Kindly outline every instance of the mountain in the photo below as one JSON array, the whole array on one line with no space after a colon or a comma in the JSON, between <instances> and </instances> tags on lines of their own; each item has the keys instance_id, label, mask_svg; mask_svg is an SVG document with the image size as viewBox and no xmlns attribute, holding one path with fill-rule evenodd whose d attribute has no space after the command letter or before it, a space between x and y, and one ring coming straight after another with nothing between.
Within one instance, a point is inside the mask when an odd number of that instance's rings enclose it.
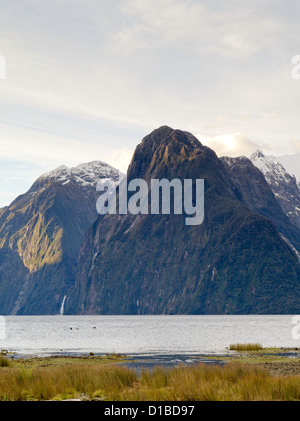
<instances>
[{"instance_id":1,"label":"mountain","mask_svg":"<svg viewBox=\"0 0 300 421\"><path fill-rule=\"evenodd\" d=\"M300 228L293 224L293 223L284 212L272 190L271 185L266 180L264 174L247 158L242 156L237 158L223 157L220 158L227 169L238 190L242 195L239 199L248 206L251 210L264 216L271 220L276 226L281 236L289 245L300 259ZM273 171L272 181L278 172ZM286 200L288 198L288 188L285 193ZM288 179L293 178L287 175Z\"/></svg>"},{"instance_id":2,"label":"mountain","mask_svg":"<svg viewBox=\"0 0 300 421\"><path fill-rule=\"evenodd\" d=\"M86 232L97 216L96 205L96 199L99 195L96 191L96 184L99 178L110 179L113 184L118 181L118 171L101 161L95 161L72 168L62 166L39 177L34 183L29 191L15 199L11 205L0 210L0 314L58 314L65 295L67 303L74 286L79 249Z\"/></svg>"},{"instance_id":3,"label":"mountain","mask_svg":"<svg viewBox=\"0 0 300 421\"><path fill-rule=\"evenodd\" d=\"M296 177L298 185L300 185L300 152L297 152L299 153L286 155L276 157L275 159L282 164L289 174L293 175Z\"/></svg>"},{"instance_id":4,"label":"mountain","mask_svg":"<svg viewBox=\"0 0 300 421\"><path fill-rule=\"evenodd\" d=\"M264 155L262 151L256 151L250 158L253 164L264 174L265 178L272 190L282 208L292 223L296 225L300 230L300 190L295 177L289 174L282 165L276 158Z\"/></svg>"},{"instance_id":5,"label":"mountain","mask_svg":"<svg viewBox=\"0 0 300 421\"><path fill-rule=\"evenodd\" d=\"M120 214L99 216L86 235L80 251L74 301L67 306L70 313L93 314L241 314L260 313L264 314L287 313L296 313L300 311L300 267L296 254L282 238L276 226L269 218L251 209L227 167L210 148L204 146L190 133L163 126L146 136L137 147L127 173L128 182L137 178L146 180L151 195L151 179L186 180L204 179L205 187L204 201L205 207L204 222L199 225L189 226L185 224L185 214ZM283 223L287 221L281 213ZM118 191L117 199L121 198ZM277 208L278 216L281 210Z\"/></svg>"}]
</instances>

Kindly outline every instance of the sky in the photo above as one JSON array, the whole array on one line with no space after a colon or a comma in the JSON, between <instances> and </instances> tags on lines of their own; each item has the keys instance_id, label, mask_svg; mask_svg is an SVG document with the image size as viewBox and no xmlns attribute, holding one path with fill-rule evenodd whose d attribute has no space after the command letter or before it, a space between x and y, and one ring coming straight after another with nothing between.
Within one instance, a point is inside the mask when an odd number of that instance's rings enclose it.
<instances>
[{"instance_id":1,"label":"sky","mask_svg":"<svg viewBox=\"0 0 300 421\"><path fill-rule=\"evenodd\" d=\"M8 205L17 195L25 192L39 175L63 164L73 166L94 160L102 160L125 172L135 148L145 135L162 125L192 132L201 142L213 148L219 156L249 155L260 147L266 154L279 155L292 154L300 151L300 79L293 78L293 57L300 56L300 0L225 0L62 0L0 0L0 206Z\"/></svg>"}]
</instances>

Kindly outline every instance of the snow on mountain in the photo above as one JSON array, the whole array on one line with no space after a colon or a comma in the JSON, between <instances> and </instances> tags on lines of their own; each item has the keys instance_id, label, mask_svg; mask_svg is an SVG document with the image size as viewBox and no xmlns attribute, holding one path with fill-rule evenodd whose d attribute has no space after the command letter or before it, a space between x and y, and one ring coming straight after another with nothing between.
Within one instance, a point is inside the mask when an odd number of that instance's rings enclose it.
<instances>
[{"instance_id":1,"label":"snow on mountain","mask_svg":"<svg viewBox=\"0 0 300 421\"><path fill-rule=\"evenodd\" d=\"M40 176L37 180L54 179L58 182L64 182L72 178L78 183L83 185L88 184L96 184L99 178L104 178L117 179L119 175L119 171L107 164L101 161L92 161L92 162L81 164L75 167L71 168L63 165L51 171Z\"/></svg>"},{"instance_id":2,"label":"snow on mountain","mask_svg":"<svg viewBox=\"0 0 300 421\"><path fill-rule=\"evenodd\" d=\"M282 164L290 174L295 175L296 178L299 186L300 186L300 151L299 153L281 156L276 157L276 160Z\"/></svg>"},{"instance_id":3,"label":"snow on mountain","mask_svg":"<svg viewBox=\"0 0 300 421\"><path fill-rule=\"evenodd\" d=\"M300 190L295 177L289 174L283 166L278 160L278 159L272 156L266 156L262 151L258 150L250 156L252 162L264 175L273 192L285 213L294 224L300 227Z\"/></svg>"},{"instance_id":4,"label":"snow on mountain","mask_svg":"<svg viewBox=\"0 0 300 421\"><path fill-rule=\"evenodd\" d=\"M11 205L0 211L0 289L1 293L0 308L2 314L59 314L62 307L67 307L73 289L79 250L86 233L98 216L96 203L101 193L96 188L98 180L104 180L109 183L117 183L119 179L119 171L100 161L94 161L71 168L61 166L41 176L35 181L30 190L16 198Z\"/></svg>"},{"instance_id":5,"label":"snow on mountain","mask_svg":"<svg viewBox=\"0 0 300 421\"><path fill-rule=\"evenodd\" d=\"M260 150L258 150L252 154L250 158L253 164L263 172L267 181L272 181L272 180L276 182L277 179L283 179L287 181L291 179L292 177L285 169L280 162L276 160L275 156L267 156Z\"/></svg>"},{"instance_id":6,"label":"snow on mountain","mask_svg":"<svg viewBox=\"0 0 300 421\"><path fill-rule=\"evenodd\" d=\"M85 188L96 188L97 183L100 179L109 180L114 184L118 184L120 178L121 179L125 176L116 169L101 161L92 161L92 162L81 164L75 167L70 168L64 165L42 175L38 178L32 187L31 191L36 191L42 188L49 182L55 182L63 185L68 184L72 180L82 187Z\"/></svg>"}]
</instances>

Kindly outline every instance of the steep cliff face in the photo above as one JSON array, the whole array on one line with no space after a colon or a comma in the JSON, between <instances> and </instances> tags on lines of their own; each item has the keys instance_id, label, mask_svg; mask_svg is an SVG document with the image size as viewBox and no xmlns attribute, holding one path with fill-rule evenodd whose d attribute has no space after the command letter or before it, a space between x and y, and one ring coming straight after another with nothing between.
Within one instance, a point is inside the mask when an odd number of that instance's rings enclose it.
<instances>
[{"instance_id":1,"label":"steep cliff face","mask_svg":"<svg viewBox=\"0 0 300 421\"><path fill-rule=\"evenodd\" d=\"M0 314L58 314L64 295L67 295L67 300L71 297L74 286L79 249L86 232L97 216L96 207L96 183L99 178L108 178L115 182L119 172L99 160L70 169L63 166L38 178L29 191L23 195L19 196L11 205L3 209L0 214Z\"/></svg>"},{"instance_id":2,"label":"steep cliff face","mask_svg":"<svg viewBox=\"0 0 300 421\"><path fill-rule=\"evenodd\" d=\"M282 201L278 200L278 196L273 193L272 189L272 185L267 182L262 172L247 158L242 156L237 158L222 157L221 160L224 164L231 178L242 195L239 199L248 206L251 210L264 216L271 220L276 226L282 236L292 248L300 257L300 230L298 226L293 223L294 219L289 217L289 213L285 213L281 206ZM282 192L285 196L285 202L289 202L294 199L290 195L291 192L289 188L292 177L287 174L285 178L288 182L285 191L282 187ZM275 173L272 178L274 182ZM296 208L293 214L296 215ZM273 183L278 187L278 183Z\"/></svg>"},{"instance_id":3,"label":"steep cliff face","mask_svg":"<svg viewBox=\"0 0 300 421\"><path fill-rule=\"evenodd\" d=\"M135 178L145 179L150 187L150 179L205 179L205 212L204 221L201 225L185 226L185 215L141 215L107 215L99 217L86 236L81 250L75 291L77 295L68 311L92 314L169 314L295 313L300 311L300 268L296 255L281 237L273 222L249 208L243 198L243 193L231 177L227 168L211 149L204 146L191 134L164 126L147 135L136 149L127 174L128 182Z\"/></svg>"},{"instance_id":4,"label":"steep cliff face","mask_svg":"<svg viewBox=\"0 0 300 421\"><path fill-rule=\"evenodd\" d=\"M264 155L262 151L256 151L250 158L252 162L264 175L266 180L283 210L292 223L296 225L300 230L300 189L295 176L289 174L282 165L276 158Z\"/></svg>"},{"instance_id":5,"label":"steep cliff face","mask_svg":"<svg viewBox=\"0 0 300 421\"><path fill-rule=\"evenodd\" d=\"M280 163L290 175L295 176L295 177L297 181L298 187L300 187L300 169L299 165L300 161L300 152L296 153L280 156L276 156L275 161Z\"/></svg>"}]
</instances>

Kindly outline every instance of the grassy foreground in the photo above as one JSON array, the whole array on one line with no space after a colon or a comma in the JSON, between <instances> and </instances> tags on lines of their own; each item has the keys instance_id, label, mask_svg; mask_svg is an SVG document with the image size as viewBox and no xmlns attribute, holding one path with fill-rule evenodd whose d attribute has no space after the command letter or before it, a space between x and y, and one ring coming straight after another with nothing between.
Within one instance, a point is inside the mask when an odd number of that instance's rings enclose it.
<instances>
[{"instance_id":1,"label":"grassy foreground","mask_svg":"<svg viewBox=\"0 0 300 421\"><path fill-rule=\"evenodd\" d=\"M263 367L236 362L228 362L224 366L200 364L188 367L179 367L168 369L158 367L151 371L145 370L138 376L135 371L116 364L118 357L109 362L109 358L49 358L15 361L8 361L2 357L4 364L0 365L0 400L59 400L70 399L93 400L113 400L117 401L128 400L138 401L157 400L183 401L248 400L300 400L300 375L274 375Z\"/></svg>"}]
</instances>

